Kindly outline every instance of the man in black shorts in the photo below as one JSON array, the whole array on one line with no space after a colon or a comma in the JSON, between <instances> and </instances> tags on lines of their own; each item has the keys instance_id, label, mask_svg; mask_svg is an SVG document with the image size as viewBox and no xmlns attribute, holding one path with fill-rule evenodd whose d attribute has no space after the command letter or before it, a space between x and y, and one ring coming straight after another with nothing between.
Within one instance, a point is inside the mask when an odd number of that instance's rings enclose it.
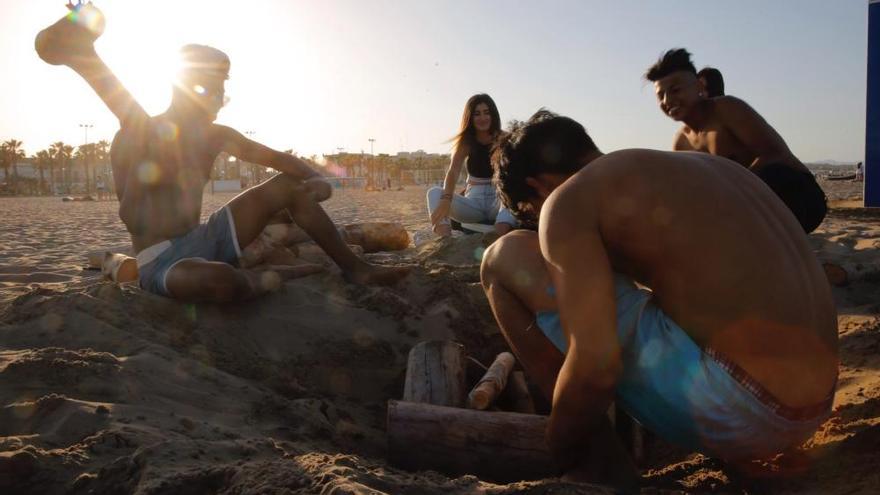
<instances>
[{"instance_id":1,"label":"man in black shorts","mask_svg":"<svg viewBox=\"0 0 880 495\"><path fill-rule=\"evenodd\" d=\"M732 96L709 97L699 80L689 52L684 49L674 49L666 52L644 75L647 80L653 82L660 108L669 117L684 124L675 136L673 149L677 151L698 151L728 158L748 168L762 179L790 209L806 232L810 233L820 225L827 211L826 197L810 171L795 157L779 134L751 107L744 101Z\"/></svg>"}]
</instances>

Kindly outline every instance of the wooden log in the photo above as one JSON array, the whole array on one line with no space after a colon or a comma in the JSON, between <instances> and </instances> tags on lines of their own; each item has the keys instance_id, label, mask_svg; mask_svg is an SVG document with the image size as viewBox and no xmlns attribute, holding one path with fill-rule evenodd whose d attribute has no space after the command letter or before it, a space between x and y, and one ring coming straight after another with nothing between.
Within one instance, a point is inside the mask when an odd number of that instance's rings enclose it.
<instances>
[{"instance_id":1,"label":"wooden log","mask_svg":"<svg viewBox=\"0 0 880 495\"><path fill-rule=\"evenodd\" d=\"M332 265L333 261L320 246L313 242L306 242L287 247L288 249L295 250L298 257L305 261L312 263L324 265ZM364 252L362 247L357 245L348 245L349 249L358 256L361 256Z\"/></svg>"},{"instance_id":2,"label":"wooden log","mask_svg":"<svg viewBox=\"0 0 880 495\"><path fill-rule=\"evenodd\" d=\"M844 268L837 264L829 262L825 262L822 266L828 280L830 284L837 287L841 287L845 286L849 283L849 279L847 271Z\"/></svg>"},{"instance_id":3,"label":"wooden log","mask_svg":"<svg viewBox=\"0 0 880 495\"><path fill-rule=\"evenodd\" d=\"M420 343L413 347L409 353L403 396L403 400L411 402L420 402L453 407L463 407L465 402L466 387L465 376L465 351L463 345L450 341L429 341Z\"/></svg>"},{"instance_id":4,"label":"wooden log","mask_svg":"<svg viewBox=\"0 0 880 495\"><path fill-rule=\"evenodd\" d=\"M87 264L90 269L100 270L103 265L105 256L107 252L116 253L120 253L129 256L133 256L133 251L130 244L123 244L103 248L99 250L91 251L87 253Z\"/></svg>"},{"instance_id":5,"label":"wooden log","mask_svg":"<svg viewBox=\"0 0 880 495\"><path fill-rule=\"evenodd\" d=\"M481 478L499 482L547 478L557 474L551 455L546 445L544 436L548 417L508 412L487 412L392 400L388 402L387 429L389 459L392 464L408 470L437 470L451 476L474 474Z\"/></svg>"},{"instance_id":6,"label":"wooden log","mask_svg":"<svg viewBox=\"0 0 880 495\"><path fill-rule=\"evenodd\" d=\"M410 239L409 235L405 228L400 224L384 222L373 222L369 223L353 224L339 228L340 234L347 243L362 246L366 253L403 250L409 247Z\"/></svg>"},{"instance_id":7,"label":"wooden log","mask_svg":"<svg viewBox=\"0 0 880 495\"><path fill-rule=\"evenodd\" d=\"M468 407L479 410L485 410L490 406L507 385L508 376L512 370L515 363L515 357L510 352L502 352L496 356L495 360L477 384L471 391L468 396Z\"/></svg>"},{"instance_id":8,"label":"wooden log","mask_svg":"<svg viewBox=\"0 0 880 495\"><path fill-rule=\"evenodd\" d=\"M288 223L283 224L270 224L263 228L261 235L274 244L279 245L288 246L299 243L312 241L306 232L296 224Z\"/></svg>"},{"instance_id":9,"label":"wooden log","mask_svg":"<svg viewBox=\"0 0 880 495\"><path fill-rule=\"evenodd\" d=\"M138 280L139 274L136 259L123 254L106 252L102 265L102 274L105 278L118 283L132 282Z\"/></svg>"}]
</instances>

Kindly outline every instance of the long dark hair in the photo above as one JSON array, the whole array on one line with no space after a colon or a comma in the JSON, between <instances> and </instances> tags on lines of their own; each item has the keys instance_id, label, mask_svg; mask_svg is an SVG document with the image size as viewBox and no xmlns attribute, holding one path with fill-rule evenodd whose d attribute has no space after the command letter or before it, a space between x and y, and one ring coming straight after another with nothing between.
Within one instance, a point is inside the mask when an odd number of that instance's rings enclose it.
<instances>
[{"instance_id":1,"label":"long dark hair","mask_svg":"<svg viewBox=\"0 0 880 495\"><path fill-rule=\"evenodd\" d=\"M492 120L489 131L492 136L497 135L501 129L500 116L496 105L492 98L487 94L482 93L474 95L468 99L463 112L459 133L451 140L455 149L462 145L472 146L476 139L476 130L473 124L473 115L478 105L482 103L488 105Z\"/></svg>"}]
</instances>

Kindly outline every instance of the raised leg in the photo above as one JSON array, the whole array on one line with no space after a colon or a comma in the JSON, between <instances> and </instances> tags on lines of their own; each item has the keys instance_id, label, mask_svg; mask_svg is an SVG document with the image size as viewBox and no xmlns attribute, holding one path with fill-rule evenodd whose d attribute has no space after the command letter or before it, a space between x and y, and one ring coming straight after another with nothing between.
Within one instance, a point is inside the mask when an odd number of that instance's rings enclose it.
<instances>
[{"instance_id":1,"label":"raised leg","mask_svg":"<svg viewBox=\"0 0 880 495\"><path fill-rule=\"evenodd\" d=\"M538 311L556 311L556 301L549 295L550 279L540 252L537 233L520 230L506 235L498 240L486 251L481 268L482 283L497 321L508 343L527 372L548 400L552 399L557 377L565 357L537 327L535 317ZM589 442L584 448L583 455L577 459L560 460L562 464L569 466L563 478L575 481L605 482L628 491L637 488L638 472L606 417L594 431Z\"/></svg>"},{"instance_id":2,"label":"raised leg","mask_svg":"<svg viewBox=\"0 0 880 495\"><path fill-rule=\"evenodd\" d=\"M239 245L246 246L257 237L273 215L278 211L286 208L295 222L325 251L342 270L346 279L355 283L374 284L392 284L409 273L409 267L390 267L374 265L368 263L353 253L340 235L336 227L318 202L314 199L309 187L298 180L286 175L281 174L240 194L227 205L231 210L236 227Z\"/></svg>"}]
</instances>

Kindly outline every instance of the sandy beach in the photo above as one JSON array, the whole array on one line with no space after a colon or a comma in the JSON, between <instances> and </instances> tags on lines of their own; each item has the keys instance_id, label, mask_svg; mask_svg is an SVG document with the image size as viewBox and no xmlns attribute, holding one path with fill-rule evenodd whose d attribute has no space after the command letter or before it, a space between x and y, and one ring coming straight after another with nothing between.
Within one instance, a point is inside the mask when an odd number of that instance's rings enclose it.
<instances>
[{"instance_id":1,"label":"sandy beach","mask_svg":"<svg viewBox=\"0 0 880 495\"><path fill-rule=\"evenodd\" d=\"M423 340L448 339L462 342L471 356L485 364L506 348L479 284L479 260L487 241L477 234L448 242L430 242L423 188L411 187L403 191L377 192L343 190L324 204L337 224L389 221L401 223L418 243L404 251L365 255L374 262L414 264L414 271L404 282L389 288L367 288L346 284L335 270L286 282L282 289L254 302L222 306L181 304L102 279L99 271L85 269L87 252L102 249L125 250L129 238L117 216L118 201L62 202L60 198L0 198L0 493L610 493L605 488L550 479L498 484L472 476L451 477L435 472L406 472L386 462L385 402L401 397L407 354L413 345ZM798 452L755 463L749 476L734 472L717 460L679 450L649 438L642 472L646 493L684 491L722 493L876 493L880 486L880 268L880 212L860 208L861 183L823 181L833 209L810 240L820 261L845 269L848 280L835 288L842 359L833 415ZM205 195L204 217L233 197L229 194Z\"/></svg>"}]
</instances>

